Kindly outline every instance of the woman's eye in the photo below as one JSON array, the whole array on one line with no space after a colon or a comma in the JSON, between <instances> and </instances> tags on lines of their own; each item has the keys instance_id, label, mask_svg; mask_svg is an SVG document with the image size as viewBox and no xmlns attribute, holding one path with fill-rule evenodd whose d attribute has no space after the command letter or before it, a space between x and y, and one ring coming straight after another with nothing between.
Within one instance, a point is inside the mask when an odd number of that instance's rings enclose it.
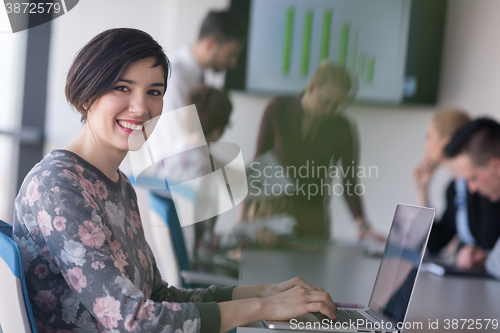
<instances>
[{"instance_id":1,"label":"woman's eye","mask_svg":"<svg viewBox=\"0 0 500 333\"><path fill-rule=\"evenodd\" d=\"M150 94L154 96L160 96L163 94L158 90L150 90L149 93Z\"/></svg>"},{"instance_id":2,"label":"woman's eye","mask_svg":"<svg viewBox=\"0 0 500 333\"><path fill-rule=\"evenodd\" d=\"M115 90L123 92L129 91L128 87L124 86L118 86L114 88Z\"/></svg>"}]
</instances>

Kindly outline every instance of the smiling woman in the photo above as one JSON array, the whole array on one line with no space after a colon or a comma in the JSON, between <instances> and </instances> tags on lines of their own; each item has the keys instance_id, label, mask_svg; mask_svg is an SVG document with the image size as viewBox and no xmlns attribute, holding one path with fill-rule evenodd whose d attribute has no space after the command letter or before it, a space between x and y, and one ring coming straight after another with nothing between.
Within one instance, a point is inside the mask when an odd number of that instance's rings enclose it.
<instances>
[{"instance_id":1,"label":"smiling woman","mask_svg":"<svg viewBox=\"0 0 500 333\"><path fill-rule=\"evenodd\" d=\"M71 105L82 115L83 127L77 138L63 149L54 150L35 166L25 178L15 202L13 238L21 250L28 291L39 332L69 331L76 332L148 332L155 331L224 332L238 326L265 319L285 320L317 310L332 318L335 316L335 306L326 292L297 278L279 284L221 288L213 286L206 289L177 289L162 281L154 256L145 239L135 193L127 178L118 168L128 151L139 148L144 127L161 114L169 69L169 63L160 45L145 32L133 29L111 29L103 32L90 41L77 55L68 74L66 89L66 96Z\"/></svg>"}]
</instances>

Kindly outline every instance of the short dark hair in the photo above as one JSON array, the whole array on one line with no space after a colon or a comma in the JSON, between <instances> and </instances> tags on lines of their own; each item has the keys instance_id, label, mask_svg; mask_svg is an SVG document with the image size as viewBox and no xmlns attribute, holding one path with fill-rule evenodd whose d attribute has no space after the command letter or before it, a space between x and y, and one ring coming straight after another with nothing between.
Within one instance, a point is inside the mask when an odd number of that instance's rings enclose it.
<instances>
[{"instance_id":1,"label":"short dark hair","mask_svg":"<svg viewBox=\"0 0 500 333\"><path fill-rule=\"evenodd\" d=\"M195 104L203 132L205 136L209 135L210 133L219 128L223 130L228 125L233 106L225 92L205 85L200 85L190 94L190 103Z\"/></svg>"},{"instance_id":2,"label":"short dark hair","mask_svg":"<svg viewBox=\"0 0 500 333\"><path fill-rule=\"evenodd\" d=\"M202 23L199 34L198 39L199 40L209 37L214 37L217 42L224 43L233 40L244 41L246 37L246 27L242 18L236 12L225 10L223 11L210 11L205 18Z\"/></svg>"},{"instance_id":3,"label":"short dark hair","mask_svg":"<svg viewBox=\"0 0 500 333\"><path fill-rule=\"evenodd\" d=\"M113 87L116 82L131 63L145 58L154 57L158 60L153 67L162 66L164 73L164 81L166 86L170 67L169 61L160 45L147 33L138 29L124 28L107 30L97 35L78 52L71 66L67 76L65 92L67 101L80 113L82 122L86 121L88 108L100 97Z\"/></svg>"},{"instance_id":4,"label":"short dark hair","mask_svg":"<svg viewBox=\"0 0 500 333\"><path fill-rule=\"evenodd\" d=\"M483 118L479 118L468 123L456 131L449 143L444 149L445 156L452 158L462 153L466 153L476 165L484 166L488 164L491 158L500 158L500 124L491 118L485 117Z\"/></svg>"}]
</instances>

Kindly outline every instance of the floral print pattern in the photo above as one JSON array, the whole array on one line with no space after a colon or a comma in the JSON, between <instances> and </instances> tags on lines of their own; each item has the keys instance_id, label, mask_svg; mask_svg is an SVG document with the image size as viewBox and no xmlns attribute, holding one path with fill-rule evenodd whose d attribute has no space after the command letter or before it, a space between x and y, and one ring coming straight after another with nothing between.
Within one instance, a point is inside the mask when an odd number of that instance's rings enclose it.
<instances>
[{"instance_id":1,"label":"floral print pattern","mask_svg":"<svg viewBox=\"0 0 500 333\"><path fill-rule=\"evenodd\" d=\"M93 166L71 152L56 149L39 162L26 177L15 203L13 239L20 247L28 290L39 332L158 332L195 333L201 330L203 313L219 317L218 306L214 303L202 304L193 302L207 302L229 300L220 298L222 289L213 286L207 289L177 289L162 281L152 253L144 237L134 190L122 172L117 183L113 182ZM207 332L218 332L220 327L211 327Z\"/></svg>"}]
</instances>

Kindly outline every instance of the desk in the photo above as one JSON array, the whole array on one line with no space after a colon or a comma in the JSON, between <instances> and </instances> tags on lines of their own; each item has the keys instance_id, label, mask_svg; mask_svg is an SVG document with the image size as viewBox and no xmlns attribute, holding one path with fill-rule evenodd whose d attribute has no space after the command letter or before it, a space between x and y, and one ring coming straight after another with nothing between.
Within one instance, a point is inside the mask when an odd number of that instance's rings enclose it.
<instances>
[{"instance_id":1,"label":"desk","mask_svg":"<svg viewBox=\"0 0 500 333\"><path fill-rule=\"evenodd\" d=\"M247 250L244 255L240 272L240 285L263 283L274 283L289 279L295 276L301 276L308 282L321 287L330 293L335 301L368 304L381 259L365 257L359 248L326 245L314 250ZM496 319L500 321L500 282L491 279L454 277L440 277L422 271L419 275L409 308L407 322L414 324L421 322L423 329L407 329L403 332L500 332L500 325L498 330L488 329L474 330L460 329L463 322L458 321L459 329L445 329L445 319ZM238 333L263 333L268 330L255 323L249 327L238 328ZM429 329L429 318L432 323L439 319L438 329Z\"/></svg>"}]
</instances>

